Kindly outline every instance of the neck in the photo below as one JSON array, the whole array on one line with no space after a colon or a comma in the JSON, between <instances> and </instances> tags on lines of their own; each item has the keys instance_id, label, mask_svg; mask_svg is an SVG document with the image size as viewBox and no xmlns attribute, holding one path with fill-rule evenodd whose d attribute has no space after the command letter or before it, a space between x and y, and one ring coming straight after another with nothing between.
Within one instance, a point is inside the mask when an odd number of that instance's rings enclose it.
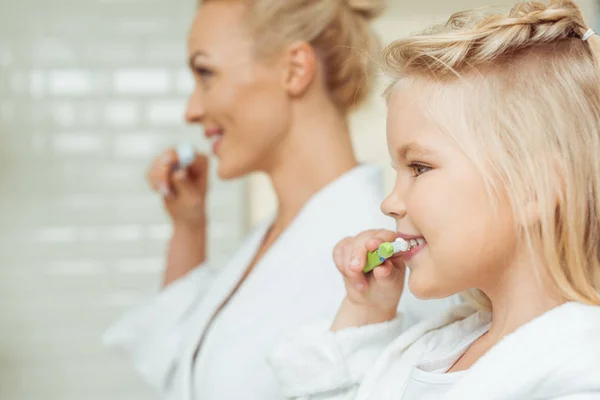
<instances>
[{"instance_id":1,"label":"neck","mask_svg":"<svg viewBox=\"0 0 600 400\"><path fill-rule=\"evenodd\" d=\"M358 164L353 151L346 116L342 114L327 101L323 101L310 109L297 110L292 127L285 140L275 151L266 171L272 183L278 202L278 208L273 230L283 230L294 218L310 198L321 189Z\"/></svg>"},{"instance_id":2,"label":"neck","mask_svg":"<svg viewBox=\"0 0 600 400\"><path fill-rule=\"evenodd\" d=\"M487 336L494 344L508 334L513 332L521 326L550 310L566 302L557 292L548 273L541 273L547 269L540 263L527 262L523 261L515 263L508 267L493 286L483 290L492 302L493 315L491 328Z\"/></svg>"}]
</instances>

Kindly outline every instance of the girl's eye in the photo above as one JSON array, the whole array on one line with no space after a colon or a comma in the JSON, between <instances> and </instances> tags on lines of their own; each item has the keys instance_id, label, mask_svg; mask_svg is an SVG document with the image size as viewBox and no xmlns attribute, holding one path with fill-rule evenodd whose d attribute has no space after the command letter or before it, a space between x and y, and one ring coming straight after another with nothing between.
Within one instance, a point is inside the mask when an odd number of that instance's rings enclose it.
<instances>
[{"instance_id":1,"label":"girl's eye","mask_svg":"<svg viewBox=\"0 0 600 400\"><path fill-rule=\"evenodd\" d=\"M432 169L431 167L421 164L417 163L413 163L409 165L409 167L413 172L415 177L416 177Z\"/></svg>"}]
</instances>

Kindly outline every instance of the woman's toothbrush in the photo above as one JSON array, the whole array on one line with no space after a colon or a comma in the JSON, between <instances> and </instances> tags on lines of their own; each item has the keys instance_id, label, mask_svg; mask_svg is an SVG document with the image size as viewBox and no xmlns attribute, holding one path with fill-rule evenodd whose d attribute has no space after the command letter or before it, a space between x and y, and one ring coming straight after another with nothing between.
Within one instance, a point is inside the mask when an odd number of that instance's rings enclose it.
<instances>
[{"instance_id":1,"label":"woman's toothbrush","mask_svg":"<svg viewBox=\"0 0 600 400\"><path fill-rule=\"evenodd\" d=\"M176 149L177 157L179 162L175 165L174 169L182 169L187 167L192 164L195 158L195 152L194 147L188 143L184 143L179 145Z\"/></svg>"},{"instance_id":2,"label":"woman's toothbrush","mask_svg":"<svg viewBox=\"0 0 600 400\"><path fill-rule=\"evenodd\" d=\"M410 247L410 244L405 240L401 238L397 238L394 242L385 242L379 246L378 250L367 253L367 261L365 266L363 270L364 273L368 273L377 267L385 262L385 260L398 253L407 251Z\"/></svg>"},{"instance_id":3,"label":"woman's toothbrush","mask_svg":"<svg viewBox=\"0 0 600 400\"><path fill-rule=\"evenodd\" d=\"M175 150L177 161L176 163L173 163L172 157L168 154L164 161L170 165L170 175L180 170L184 170L195 161L196 155L194 148L191 144L187 143L181 143ZM158 189L159 193L161 193L163 197L167 197L172 193L170 187L169 189L170 184L160 184Z\"/></svg>"}]
</instances>

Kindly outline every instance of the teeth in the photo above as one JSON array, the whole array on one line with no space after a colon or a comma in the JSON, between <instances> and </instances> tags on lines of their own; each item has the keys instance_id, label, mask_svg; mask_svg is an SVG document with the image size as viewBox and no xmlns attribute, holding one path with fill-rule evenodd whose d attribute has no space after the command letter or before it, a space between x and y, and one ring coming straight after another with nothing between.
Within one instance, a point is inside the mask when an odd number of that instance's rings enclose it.
<instances>
[{"instance_id":1,"label":"teeth","mask_svg":"<svg viewBox=\"0 0 600 400\"><path fill-rule=\"evenodd\" d=\"M425 244L426 242L424 238L419 238L417 239L411 239L407 241L409 244L411 249L412 248L417 247L417 246Z\"/></svg>"}]
</instances>

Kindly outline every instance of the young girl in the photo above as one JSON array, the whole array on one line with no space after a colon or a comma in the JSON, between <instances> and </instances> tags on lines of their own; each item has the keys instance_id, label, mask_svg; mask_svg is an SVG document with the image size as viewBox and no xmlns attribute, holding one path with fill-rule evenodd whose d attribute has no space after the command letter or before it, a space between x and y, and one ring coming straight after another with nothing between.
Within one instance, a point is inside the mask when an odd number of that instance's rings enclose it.
<instances>
[{"instance_id":1,"label":"young girl","mask_svg":"<svg viewBox=\"0 0 600 400\"><path fill-rule=\"evenodd\" d=\"M538 2L520 3L507 15L455 14L446 24L390 45L385 56L394 81L389 90L388 143L397 176L395 188L382 205L382 211L396 220L397 232L369 231L340 242L334 250L334 260L344 278L347 295L332 326L320 324L306 327L276 347L270 358L286 397L308 399L600 399L600 65L599 38L585 26L580 10L572 0L556 0L547 5ZM421 299L443 298L461 292L473 303L406 330L396 308L403 289L405 266L410 270L408 287ZM362 270L367 252L398 236L410 241L412 248L365 275Z\"/></svg>"}]
</instances>

